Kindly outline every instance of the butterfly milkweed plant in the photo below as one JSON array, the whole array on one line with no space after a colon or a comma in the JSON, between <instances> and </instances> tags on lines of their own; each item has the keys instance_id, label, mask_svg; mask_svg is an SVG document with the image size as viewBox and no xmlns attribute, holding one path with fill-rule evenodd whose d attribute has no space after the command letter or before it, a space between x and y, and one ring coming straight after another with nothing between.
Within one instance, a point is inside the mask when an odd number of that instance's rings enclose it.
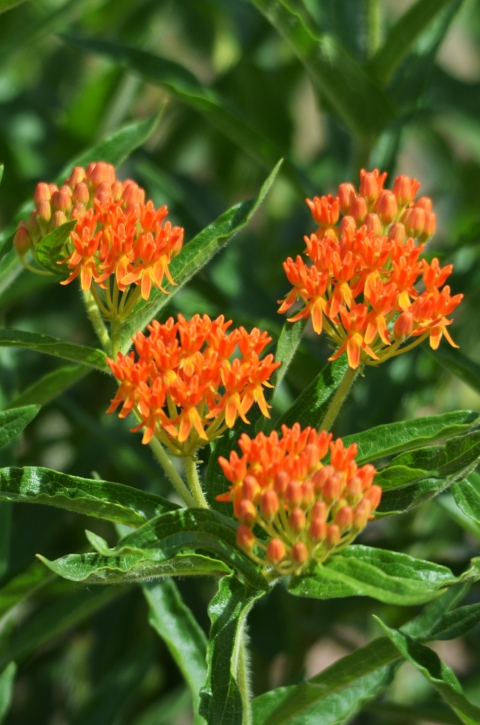
<instances>
[{"instance_id":1,"label":"butterfly milkweed plant","mask_svg":"<svg viewBox=\"0 0 480 725\"><path fill-rule=\"evenodd\" d=\"M136 167L120 163L157 128L158 119L137 122L82 155L58 175L30 182L31 195L1 239L0 301L27 299L29 326L2 325L0 346L25 349L5 358L5 390L17 387L7 361L35 365L35 378L22 392L2 393L0 440L3 446L26 428L18 454L28 465L0 468L1 552L15 546L21 553L13 570L1 569L0 720L8 709L16 676L12 714L30 697L43 697L22 681L23 668L51 669L83 706L38 723L262 725L328 725L348 723L453 722L480 723L479 686L458 681L473 665L462 638L480 622L478 537L480 529L480 489L475 471L480 455L479 413L453 409L444 386L428 382L441 365L479 389L477 368L459 349L463 308L472 311L466 279L467 257L455 256L442 231L449 195L444 189L439 209L431 170L423 194L421 178L376 168L368 151L390 106L377 98L393 64L397 39L370 60L375 83L359 70L348 86L357 126L355 172L307 176L290 157L278 163L251 200L238 202L195 235L192 219L211 219L210 202L187 188L185 204L178 204L184 181L164 176L153 194L149 180L161 178L146 157ZM349 125L343 75L353 69L334 55L313 60L314 30L285 0L253 0L255 5L320 76L322 63L332 64L321 89L343 124ZM221 100L166 64L171 93L194 105L221 130L254 142L257 132L226 106L218 117ZM145 58L94 40L90 49L120 58L141 74ZM468 559L447 544L449 527L466 528ZM241 241L212 259L247 224L256 229L256 250ZM279 219L274 248L261 241L268 207ZM84 685L84 669L109 660L109 674ZM257 143L262 159L278 157L275 145ZM41 352L64 360L62 367L44 368ZM53 665L54 643L62 636L67 653ZM267 270L262 287L252 281L263 258ZM74 398L60 394L82 379L81 395ZM399 389L409 379L409 399L399 408ZM99 623L94 637L82 629L89 616ZM244 284L243 306L231 304L239 284ZM60 305L63 322L54 329L50 315ZM66 36L65 42L88 49L89 41ZM380 112L372 112L364 93L377 99ZM57 413L39 411L58 397ZM450 656L446 640L464 643ZM285 187L296 190L284 209ZM163 664L153 666L159 645Z\"/></svg>"}]
</instances>

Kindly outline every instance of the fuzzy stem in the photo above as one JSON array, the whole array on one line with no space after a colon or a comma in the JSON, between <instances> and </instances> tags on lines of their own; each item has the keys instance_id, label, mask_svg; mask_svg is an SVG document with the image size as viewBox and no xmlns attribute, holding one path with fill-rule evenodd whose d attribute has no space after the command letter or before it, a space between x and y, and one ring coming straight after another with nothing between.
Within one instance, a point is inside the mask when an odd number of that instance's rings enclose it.
<instances>
[{"instance_id":1,"label":"fuzzy stem","mask_svg":"<svg viewBox=\"0 0 480 725\"><path fill-rule=\"evenodd\" d=\"M185 503L190 507L195 507L197 503L191 494L180 475L179 475L174 466L160 442L156 438L152 438L149 444L153 452L169 478L172 484Z\"/></svg>"},{"instance_id":2,"label":"fuzzy stem","mask_svg":"<svg viewBox=\"0 0 480 725\"><path fill-rule=\"evenodd\" d=\"M93 296L89 290L82 291L88 316L92 324L102 346L105 351L109 354L111 353L111 341L106 327L103 321L98 307Z\"/></svg>"},{"instance_id":3,"label":"fuzzy stem","mask_svg":"<svg viewBox=\"0 0 480 725\"><path fill-rule=\"evenodd\" d=\"M115 358L120 348L120 340L122 329L122 323L118 319L114 318L111 324L111 343L112 357Z\"/></svg>"},{"instance_id":4,"label":"fuzzy stem","mask_svg":"<svg viewBox=\"0 0 480 725\"><path fill-rule=\"evenodd\" d=\"M348 366L344 375L332 399L325 415L319 427L319 430L329 430L331 427L347 395L352 384L356 377L358 370Z\"/></svg>"},{"instance_id":5,"label":"fuzzy stem","mask_svg":"<svg viewBox=\"0 0 480 725\"><path fill-rule=\"evenodd\" d=\"M183 460L187 479L191 493L195 501L195 505L201 508L209 508L206 500L198 477L197 466L195 458L191 456L186 456Z\"/></svg>"}]
</instances>

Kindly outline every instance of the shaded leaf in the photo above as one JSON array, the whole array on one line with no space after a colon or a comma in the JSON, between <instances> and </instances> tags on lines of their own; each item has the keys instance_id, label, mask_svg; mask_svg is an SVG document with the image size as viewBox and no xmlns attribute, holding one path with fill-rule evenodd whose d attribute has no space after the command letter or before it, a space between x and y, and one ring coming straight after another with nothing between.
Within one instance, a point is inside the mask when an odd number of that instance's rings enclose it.
<instances>
[{"instance_id":1,"label":"shaded leaf","mask_svg":"<svg viewBox=\"0 0 480 725\"><path fill-rule=\"evenodd\" d=\"M416 638L418 637L427 638L440 621L444 615L448 611L464 598L470 587L469 584L461 583L449 587L444 591L442 595L425 606L418 615L401 627L401 631L408 635Z\"/></svg>"},{"instance_id":2,"label":"shaded leaf","mask_svg":"<svg viewBox=\"0 0 480 725\"><path fill-rule=\"evenodd\" d=\"M440 347L434 352L429 353L436 358L440 364L459 378L477 392L480 392L480 366L458 350L445 345Z\"/></svg>"},{"instance_id":3,"label":"shaded leaf","mask_svg":"<svg viewBox=\"0 0 480 725\"><path fill-rule=\"evenodd\" d=\"M178 509L178 505L159 496L145 492L133 487L107 481L87 479L62 473L42 467L25 467L21 468L0 468L0 500L15 502L46 504L78 513L125 524L131 527L139 527L149 520L163 513Z\"/></svg>"},{"instance_id":4,"label":"shaded leaf","mask_svg":"<svg viewBox=\"0 0 480 725\"><path fill-rule=\"evenodd\" d=\"M405 606L425 603L438 596L442 588L455 582L455 578L448 568L399 553L360 545L354 545L335 555L324 564L317 567L312 575L292 577L288 590L295 595L323 599L352 596L368 596L383 602Z\"/></svg>"},{"instance_id":5,"label":"shaded leaf","mask_svg":"<svg viewBox=\"0 0 480 725\"><path fill-rule=\"evenodd\" d=\"M36 561L24 571L13 578L0 588L0 617L2 617L14 607L23 602L30 596L38 591L54 578L50 571Z\"/></svg>"},{"instance_id":6,"label":"shaded leaf","mask_svg":"<svg viewBox=\"0 0 480 725\"><path fill-rule=\"evenodd\" d=\"M55 398L87 374L92 369L82 365L76 365L74 366L64 366L44 375L13 399L9 404L9 409L17 408L21 406L34 404L37 405L45 405Z\"/></svg>"},{"instance_id":7,"label":"shaded leaf","mask_svg":"<svg viewBox=\"0 0 480 725\"><path fill-rule=\"evenodd\" d=\"M21 432L35 417L38 413L40 409L40 405L27 405L18 408L0 411L0 447L4 446Z\"/></svg>"},{"instance_id":8,"label":"shaded leaf","mask_svg":"<svg viewBox=\"0 0 480 725\"><path fill-rule=\"evenodd\" d=\"M439 640L448 640L463 636L465 634L480 623L480 604L467 605L446 613L435 626L428 635L428 639Z\"/></svg>"},{"instance_id":9,"label":"shaded leaf","mask_svg":"<svg viewBox=\"0 0 480 725\"><path fill-rule=\"evenodd\" d=\"M271 382L275 387L273 396L283 380L294 357L300 343L307 321L302 320L295 323L285 322L278 340L275 352L275 360L282 363L281 367L274 371Z\"/></svg>"},{"instance_id":10,"label":"shaded leaf","mask_svg":"<svg viewBox=\"0 0 480 725\"><path fill-rule=\"evenodd\" d=\"M0 14L22 3L26 0L0 0ZM3 172L3 165L0 169L0 172L4 173ZM1 180L1 173L0 175L0 182Z\"/></svg>"},{"instance_id":11,"label":"shaded leaf","mask_svg":"<svg viewBox=\"0 0 480 725\"><path fill-rule=\"evenodd\" d=\"M3 722L5 716L9 710L12 698L13 684L17 669L15 662L11 662L3 671L0 675L0 722ZM0 7L0 13L1 11L1 5Z\"/></svg>"},{"instance_id":12,"label":"shaded leaf","mask_svg":"<svg viewBox=\"0 0 480 725\"><path fill-rule=\"evenodd\" d=\"M57 264L62 255L60 254L70 236L70 232L74 229L77 223L77 218L69 221L47 234L40 242L35 249L35 256L40 265L49 271L60 276L66 276L68 272L67 268L63 265Z\"/></svg>"},{"instance_id":13,"label":"shaded leaf","mask_svg":"<svg viewBox=\"0 0 480 725\"><path fill-rule=\"evenodd\" d=\"M0 332L0 346L25 348L51 355L59 357L97 369L107 373L109 369L106 363L106 356L104 352L100 350L62 341L48 335L23 331L7 329L2 329Z\"/></svg>"},{"instance_id":14,"label":"shaded leaf","mask_svg":"<svg viewBox=\"0 0 480 725\"><path fill-rule=\"evenodd\" d=\"M471 472L468 477L461 481L453 484L451 489L455 502L462 512L475 521L480 525L480 475L475 472Z\"/></svg>"}]
</instances>

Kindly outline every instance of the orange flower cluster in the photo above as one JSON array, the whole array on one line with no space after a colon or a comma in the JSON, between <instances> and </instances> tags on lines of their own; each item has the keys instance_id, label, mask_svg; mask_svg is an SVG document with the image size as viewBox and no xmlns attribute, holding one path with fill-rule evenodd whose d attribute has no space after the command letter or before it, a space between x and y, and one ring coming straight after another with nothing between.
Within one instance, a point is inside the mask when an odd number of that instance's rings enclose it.
<instances>
[{"instance_id":1,"label":"orange flower cluster","mask_svg":"<svg viewBox=\"0 0 480 725\"><path fill-rule=\"evenodd\" d=\"M237 543L256 562L264 567L264 573L271 576L272 567L274 575L297 574L306 566L322 562L330 555L348 545L365 526L380 502L382 489L372 483L376 472L372 464L358 467L354 459L357 452L356 443L345 449L342 439L332 440L332 434L325 431L319 433L309 427L302 430L297 422L291 429L282 425L282 435L273 432L268 436L260 432L254 439L243 433L238 443L243 454L240 458L234 450L230 455L230 460L220 457L219 462L227 478L232 484L230 491L216 498L221 501L233 501L235 515L241 523L237 530ZM253 533L257 525L269 538L268 543ZM328 453L330 459L328 463L324 461Z\"/></svg>"},{"instance_id":2,"label":"orange flower cluster","mask_svg":"<svg viewBox=\"0 0 480 725\"><path fill-rule=\"evenodd\" d=\"M260 355L271 340L267 333L255 328L249 333L242 327L227 332L232 323L221 316L214 320L196 315L189 321L179 314L177 322L170 317L164 325L154 320L148 328L149 337L139 331L133 340L138 357L132 352L125 356L118 352L116 361L109 359L108 363L120 386L107 413L112 413L123 403L120 417L125 417L133 410L141 421L134 430L145 428L143 442L148 444L154 435L175 455L192 456L198 447L212 440L234 425L238 415L247 423L246 415L256 401L264 416L269 417L268 407L263 390L273 372L281 363L275 363L271 354L261 359Z\"/></svg>"},{"instance_id":3,"label":"orange flower cluster","mask_svg":"<svg viewBox=\"0 0 480 725\"><path fill-rule=\"evenodd\" d=\"M346 351L351 369L366 364L373 365L410 349L429 337L431 348L437 349L443 334L456 347L447 330L452 321L448 316L462 300L463 295L450 296L450 286L443 286L453 269L453 264L441 268L437 257L430 262L420 258L426 242L434 233L436 222L431 200L426 197L415 200L420 183L403 175L396 178L391 191L383 188L387 176L376 169L372 172L360 171L360 193L349 183L340 184L337 194L306 200L319 227L315 233L305 238L308 264L298 255L295 261L289 257L284 264L286 275L293 288L282 303L279 312L287 312L299 299L303 304L302 309L290 318L291 322L311 317L314 329L320 335L324 329L337 348L330 360L334 360ZM418 338L403 348L405 342L412 337Z\"/></svg>"},{"instance_id":4,"label":"orange flower cluster","mask_svg":"<svg viewBox=\"0 0 480 725\"><path fill-rule=\"evenodd\" d=\"M30 248L33 252L47 234L72 219L79 219L57 262L66 265L70 275L61 284L68 284L79 276L83 291L91 289L101 310L108 319L126 317L139 297L139 292L131 297L128 304L126 294L118 300L118 293L128 292L129 285L138 285L143 299L148 300L153 285L161 290L164 276L174 285L168 266L171 260L182 248L184 229L163 222L168 213L166 205L156 210L151 201L145 202L145 191L130 179L122 182L117 180L114 167L104 162L90 163L87 169L75 166L71 175L59 189L55 184L39 183L36 188L34 198L36 206L28 221L20 224L15 237L15 246L22 259ZM98 287L92 286L92 280Z\"/></svg>"}]
</instances>

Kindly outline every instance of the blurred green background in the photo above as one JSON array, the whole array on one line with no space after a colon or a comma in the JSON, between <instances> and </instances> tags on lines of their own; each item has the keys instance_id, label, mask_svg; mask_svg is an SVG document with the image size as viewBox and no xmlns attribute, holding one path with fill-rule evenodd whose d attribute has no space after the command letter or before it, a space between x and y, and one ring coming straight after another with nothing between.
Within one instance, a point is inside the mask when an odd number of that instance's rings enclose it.
<instances>
[{"instance_id":1,"label":"blurred green background","mask_svg":"<svg viewBox=\"0 0 480 725\"><path fill-rule=\"evenodd\" d=\"M172 298L161 319L177 312L223 314L240 324L268 329L276 340L283 323L275 304L288 290L281 262L303 250L303 235L315 230L304 197L334 192L341 181L357 182L360 167L388 169L391 183L398 172L419 178L438 215L438 231L428 250L455 265L451 291L466 294L450 330L462 351L453 358L445 348L433 357L424 347L368 372L357 384L335 429L338 434L353 433L381 423L463 408L480 410L480 265L480 4L478 0L422 2L391 0L291 0L308 31L320 38L323 56L360 79L341 85L335 76L321 82L312 54L302 57L255 6L246 0L31 0L0 14L0 162L6 166L0 190L0 229L6 229L39 180L52 181L72 158L128 123L164 112L151 137L118 169L120 178L133 177L157 204L168 203L172 220L185 227L187 241L228 207L255 194L279 157L286 158L282 173L253 222L190 283ZM189 697L165 646L148 624L146 604L138 588L81 589L67 582L54 581L0 622L0 667L15 659L19 668L7 725L136 725L185 724L191 722ZM41 465L88 477L93 475L166 494L169 489L157 464L124 423L103 414L114 391L113 381L94 371L46 404L24 436L0 452L1 465ZM253 610L250 620L254 694L310 676L377 633L371 614L376 613L396 627L413 613L360 598L324 602L296 599L279 586ZM459 573L479 550L480 530L464 519L448 492L408 514L369 525L362 541L444 563ZM0 313L2 326L40 332L87 345L96 344L75 285L64 288L22 270L11 253L0 264ZM51 559L86 547L83 530L87 527L114 542L114 527L50 508L0 505L0 572L4 584L31 565L37 552ZM458 722L440 703L432 688L408 665L401 666L385 696L365 706L354 723ZM59 363L33 352L0 348L0 403L5 408L40 377L55 371ZM309 331L276 399L274 414L282 413L324 365L329 353L324 340ZM455 669L470 699L480 705L480 628L438 648L440 656ZM207 630L206 606L216 587L212 580L179 582L184 599ZM480 601L479 589L470 591L468 602ZM407 691L412 710L402 711Z\"/></svg>"}]
</instances>

